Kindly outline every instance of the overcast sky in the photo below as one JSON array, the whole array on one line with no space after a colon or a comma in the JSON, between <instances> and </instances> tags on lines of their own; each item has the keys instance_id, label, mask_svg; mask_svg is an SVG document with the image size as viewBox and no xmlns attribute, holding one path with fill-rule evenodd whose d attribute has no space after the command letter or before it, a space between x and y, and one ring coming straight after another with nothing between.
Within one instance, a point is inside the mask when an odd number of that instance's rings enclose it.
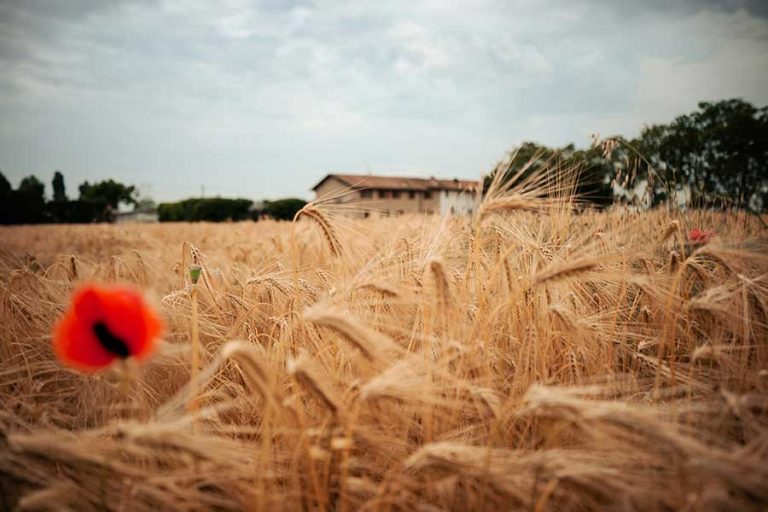
<instances>
[{"instance_id":1,"label":"overcast sky","mask_svg":"<svg viewBox=\"0 0 768 512\"><path fill-rule=\"evenodd\" d=\"M207 1L0 0L0 169L15 186L22 177L34 173L49 185L54 169L64 172L70 197L76 195L77 183L110 177L137 185L159 201L201 194L256 198L313 197L309 190L328 171L475 178L488 170L507 150L523 140L588 146L590 133L636 135L645 123L670 121L674 116L694 110L698 101L740 97L760 106L768 104L768 1L702 1L446 0L374 2L317 0Z\"/></svg>"}]
</instances>

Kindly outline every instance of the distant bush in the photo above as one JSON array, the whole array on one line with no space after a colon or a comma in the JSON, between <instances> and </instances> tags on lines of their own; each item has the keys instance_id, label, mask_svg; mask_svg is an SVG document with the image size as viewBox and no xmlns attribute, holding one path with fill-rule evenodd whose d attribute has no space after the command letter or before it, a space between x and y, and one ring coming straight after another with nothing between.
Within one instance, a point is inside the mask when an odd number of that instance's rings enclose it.
<instances>
[{"instance_id":1,"label":"distant bush","mask_svg":"<svg viewBox=\"0 0 768 512\"><path fill-rule=\"evenodd\" d=\"M47 216L50 222L59 223L79 223L108 222L112 222L112 212L105 200L74 200L72 201L49 202L46 206Z\"/></svg>"},{"instance_id":2,"label":"distant bush","mask_svg":"<svg viewBox=\"0 0 768 512\"><path fill-rule=\"evenodd\" d=\"M265 201L262 212L276 220L292 220L298 211L306 205L306 201L296 198L287 198L273 201Z\"/></svg>"},{"instance_id":3,"label":"distant bush","mask_svg":"<svg viewBox=\"0 0 768 512\"><path fill-rule=\"evenodd\" d=\"M249 219L252 201L247 199L205 198L192 198L181 201L170 203L162 203L158 205L158 217L161 222L188 221L188 222L201 221L220 222L230 220L236 221Z\"/></svg>"}]
</instances>

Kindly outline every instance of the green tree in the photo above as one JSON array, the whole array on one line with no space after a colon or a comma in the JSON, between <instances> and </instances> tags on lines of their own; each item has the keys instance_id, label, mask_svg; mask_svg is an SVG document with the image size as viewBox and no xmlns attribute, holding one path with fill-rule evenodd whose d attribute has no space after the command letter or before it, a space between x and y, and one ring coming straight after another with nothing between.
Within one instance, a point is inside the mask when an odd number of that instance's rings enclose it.
<instances>
[{"instance_id":1,"label":"green tree","mask_svg":"<svg viewBox=\"0 0 768 512\"><path fill-rule=\"evenodd\" d=\"M34 176L29 176L22 179L17 189L13 194L11 203L14 210L13 214L16 223L40 223L45 221L45 186L39 179Z\"/></svg>"},{"instance_id":2,"label":"green tree","mask_svg":"<svg viewBox=\"0 0 768 512\"><path fill-rule=\"evenodd\" d=\"M13 190L11 184L4 175L0 171L0 224L10 224L12 221L12 202Z\"/></svg>"},{"instance_id":3,"label":"green tree","mask_svg":"<svg viewBox=\"0 0 768 512\"><path fill-rule=\"evenodd\" d=\"M64 177L61 172L57 170L54 174L52 181L53 197L53 202L64 202L68 201L66 194L65 186Z\"/></svg>"},{"instance_id":4,"label":"green tree","mask_svg":"<svg viewBox=\"0 0 768 512\"><path fill-rule=\"evenodd\" d=\"M157 206L158 215L160 222L176 222L183 221L188 222L203 221L216 222L245 220L249 218L249 210L253 201L246 199L230 199L218 198L192 198L177 202L169 203L162 203Z\"/></svg>"},{"instance_id":5,"label":"green tree","mask_svg":"<svg viewBox=\"0 0 768 512\"><path fill-rule=\"evenodd\" d=\"M136 205L138 192L133 184L129 186L119 182L110 179L91 184L87 181L79 186L80 197L80 201L89 206L82 208L83 211L92 211L97 212L93 219L98 222L112 222L114 219L113 213L118 209L120 203Z\"/></svg>"},{"instance_id":6,"label":"green tree","mask_svg":"<svg viewBox=\"0 0 768 512\"><path fill-rule=\"evenodd\" d=\"M115 211L121 203L135 205L137 201L137 197L138 193L135 186L129 186L119 182L110 179L91 184L87 181L79 186L80 199L86 201L103 201Z\"/></svg>"},{"instance_id":7,"label":"green tree","mask_svg":"<svg viewBox=\"0 0 768 512\"><path fill-rule=\"evenodd\" d=\"M10 183L0 170L0 198L5 199L9 197L12 190L12 187Z\"/></svg>"},{"instance_id":8,"label":"green tree","mask_svg":"<svg viewBox=\"0 0 768 512\"><path fill-rule=\"evenodd\" d=\"M678 190L687 187L690 191L692 203L696 205L713 205L725 198L730 203L737 207L765 211L768 207L768 107L757 108L740 99L731 99L713 103L701 102L697 111L678 117L669 124L656 125L645 128L636 144L640 152L645 156L655 169L662 181L674 184Z\"/></svg>"},{"instance_id":9,"label":"green tree","mask_svg":"<svg viewBox=\"0 0 768 512\"><path fill-rule=\"evenodd\" d=\"M252 200L244 199L208 198L201 198L196 206L194 216L191 220L200 221L207 221L218 222L231 220L234 221L244 220L248 218L249 209L252 204Z\"/></svg>"},{"instance_id":10,"label":"green tree","mask_svg":"<svg viewBox=\"0 0 768 512\"><path fill-rule=\"evenodd\" d=\"M298 211L306 205L306 201L298 198L287 198L283 199L264 202L263 213L265 213L276 220L292 220Z\"/></svg>"},{"instance_id":11,"label":"green tree","mask_svg":"<svg viewBox=\"0 0 768 512\"><path fill-rule=\"evenodd\" d=\"M591 147L587 149L574 151L563 160L564 169L574 168L578 171L575 192L580 199L598 207L607 207L613 203L614 197L611 180L615 173L614 159L609 155L604 155L599 147Z\"/></svg>"},{"instance_id":12,"label":"green tree","mask_svg":"<svg viewBox=\"0 0 768 512\"><path fill-rule=\"evenodd\" d=\"M581 200L597 206L607 206L613 201L610 177L614 172L612 160L602 154L601 149L596 147L577 151L572 143L561 148L551 148L528 140L510 152L510 161L500 165L484 179L484 190L487 190L497 172L506 172L502 182L514 179L519 183L538 173L548 170L563 175L569 174L576 180L574 191Z\"/></svg>"}]
</instances>

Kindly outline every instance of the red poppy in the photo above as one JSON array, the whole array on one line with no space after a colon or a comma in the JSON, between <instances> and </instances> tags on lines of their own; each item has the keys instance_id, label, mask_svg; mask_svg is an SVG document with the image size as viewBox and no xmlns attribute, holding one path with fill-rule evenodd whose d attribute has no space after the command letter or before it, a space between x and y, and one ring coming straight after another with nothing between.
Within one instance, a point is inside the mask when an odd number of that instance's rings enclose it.
<instances>
[{"instance_id":1,"label":"red poppy","mask_svg":"<svg viewBox=\"0 0 768 512\"><path fill-rule=\"evenodd\" d=\"M155 347L156 340L162 330L162 324L158 316L145 302L142 296L132 289L123 287L103 287L90 284L82 287L73 294L71 306L55 327L53 334L53 347L57 356L63 363L83 372L90 373L105 369L116 360L131 357L141 360L151 355Z\"/></svg>"},{"instance_id":2,"label":"red poppy","mask_svg":"<svg viewBox=\"0 0 768 512\"><path fill-rule=\"evenodd\" d=\"M708 242L710 238L716 234L715 231L706 231L696 228L693 229L688 232L688 238L691 243L698 245L704 244Z\"/></svg>"}]
</instances>

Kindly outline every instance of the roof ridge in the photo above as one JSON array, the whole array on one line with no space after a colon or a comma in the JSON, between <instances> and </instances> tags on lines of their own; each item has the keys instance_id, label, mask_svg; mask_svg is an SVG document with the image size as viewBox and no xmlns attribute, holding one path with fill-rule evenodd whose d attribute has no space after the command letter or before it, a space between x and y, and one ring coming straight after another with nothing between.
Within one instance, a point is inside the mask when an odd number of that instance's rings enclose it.
<instances>
[{"instance_id":1,"label":"roof ridge","mask_svg":"<svg viewBox=\"0 0 768 512\"><path fill-rule=\"evenodd\" d=\"M399 189L403 190L414 189L426 190L431 189L467 189L476 187L480 185L480 181L452 178L421 177L401 176L393 176L365 174L330 173L323 178L313 189L315 189L328 179L333 177L351 187L360 188L368 188Z\"/></svg>"}]
</instances>

